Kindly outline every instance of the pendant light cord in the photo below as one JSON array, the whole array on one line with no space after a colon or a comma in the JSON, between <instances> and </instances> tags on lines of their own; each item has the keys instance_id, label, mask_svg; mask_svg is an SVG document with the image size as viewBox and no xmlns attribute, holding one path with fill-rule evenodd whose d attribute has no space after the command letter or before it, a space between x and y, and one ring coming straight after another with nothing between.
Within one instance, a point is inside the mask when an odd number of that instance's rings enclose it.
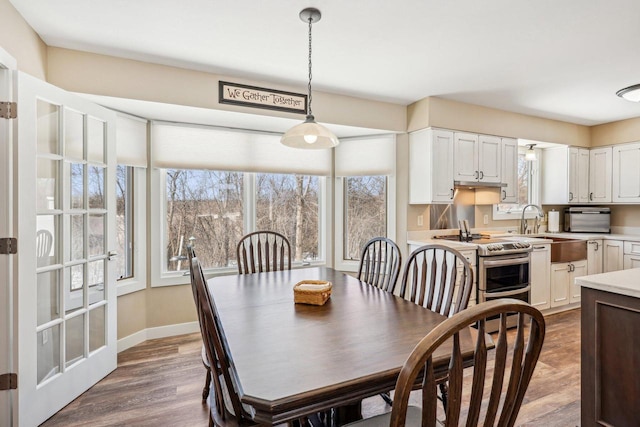
<instances>
[{"instance_id":1,"label":"pendant light cord","mask_svg":"<svg viewBox=\"0 0 640 427\"><path fill-rule=\"evenodd\" d=\"M308 92L308 110L307 115L312 115L312 110L311 106L312 100L312 90L311 86L312 76L312 18L310 15L308 22L309 29L308 32L309 45L308 62L309 73Z\"/></svg>"}]
</instances>

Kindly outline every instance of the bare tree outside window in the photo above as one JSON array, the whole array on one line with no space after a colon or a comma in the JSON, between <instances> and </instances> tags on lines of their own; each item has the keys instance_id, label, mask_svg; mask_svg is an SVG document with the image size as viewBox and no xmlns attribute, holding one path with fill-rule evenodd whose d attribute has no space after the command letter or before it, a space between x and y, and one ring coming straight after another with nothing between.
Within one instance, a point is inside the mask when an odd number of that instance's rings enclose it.
<instances>
[{"instance_id":1,"label":"bare tree outside window","mask_svg":"<svg viewBox=\"0 0 640 427\"><path fill-rule=\"evenodd\" d=\"M119 280L130 278L133 276L133 207L133 167L130 166L118 165L116 169L116 227L117 249L119 256L115 258L116 266L116 274Z\"/></svg>"},{"instance_id":2,"label":"bare tree outside window","mask_svg":"<svg viewBox=\"0 0 640 427\"><path fill-rule=\"evenodd\" d=\"M344 236L344 259L358 260L363 247L367 241L374 237L381 236L386 236L387 228L386 220L387 216L387 176L358 176L345 178L344 182L345 188L345 226L346 232Z\"/></svg>"},{"instance_id":3,"label":"bare tree outside window","mask_svg":"<svg viewBox=\"0 0 640 427\"><path fill-rule=\"evenodd\" d=\"M256 230L266 230L279 232L288 238L291 243L294 261L310 261L318 259L318 240L319 226L318 221L319 181L318 177L286 174L256 174Z\"/></svg>"},{"instance_id":4,"label":"bare tree outside window","mask_svg":"<svg viewBox=\"0 0 640 427\"><path fill-rule=\"evenodd\" d=\"M188 170L172 170L166 170L167 229L166 233L167 239L167 271L185 270L188 266L186 262L186 246L192 236L196 239L198 257L205 267L224 267L236 265L236 244L243 234L243 173L239 172Z\"/></svg>"}]
</instances>

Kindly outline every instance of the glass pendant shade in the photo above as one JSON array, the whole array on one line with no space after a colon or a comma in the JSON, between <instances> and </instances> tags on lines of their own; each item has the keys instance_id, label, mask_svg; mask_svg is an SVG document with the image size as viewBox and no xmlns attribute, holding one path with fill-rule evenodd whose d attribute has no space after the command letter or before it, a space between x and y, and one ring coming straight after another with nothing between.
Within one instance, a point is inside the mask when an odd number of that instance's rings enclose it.
<instances>
[{"instance_id":1,"label":"glass pendant shade","mask_svg":"<svg viewBox=\"0 0 640 427\"><path fill-rule=\"evenodd\" d=\"M315 122L313 115L308 115L304 122L291 128L281 137L281 143L287 146L295 148L314 149L324 149L336 147L339 143L338 139L333 133L323 126Z\"/></svg>"},{"instance_id":2,"label":"glass pendant shade","mask_svg":"<svg viewBox=\"0 0 640 427\"><path fill-rule=\"evenodd\" d=\"M535 151L533 147L535 146L533 145L529 145L528 148L525 153L525 160L530 161L535 161L537 160L537 156Z\"/></svg>"}]
</instances>

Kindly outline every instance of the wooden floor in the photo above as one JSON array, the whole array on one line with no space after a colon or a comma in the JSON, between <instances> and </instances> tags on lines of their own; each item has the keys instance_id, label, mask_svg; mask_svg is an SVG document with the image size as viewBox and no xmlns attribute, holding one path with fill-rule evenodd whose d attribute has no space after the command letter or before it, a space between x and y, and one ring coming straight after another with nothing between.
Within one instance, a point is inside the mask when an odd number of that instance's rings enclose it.
<instances>
[{"instance_id":1,"label":"wooden floor","mask_svg":"<svg viewBox=\"0 0 640 427\"><path fill-rule=\"evenodd\" d=\"M177 426L194 427L208 425L207 409L200 401L205 372L200 359L201 341L199 333L169 338L151 340L120 353L118 357L118 369L44 423L44 427L63 426ZM547 317L547 331L544 346L533 378L528 390L517 422L518 426L578 426L580 419L580 310L575 310ZM363 411L365 416L390 410L379 397L373 397L363 402Z\"/></svg>"}]
</instances>

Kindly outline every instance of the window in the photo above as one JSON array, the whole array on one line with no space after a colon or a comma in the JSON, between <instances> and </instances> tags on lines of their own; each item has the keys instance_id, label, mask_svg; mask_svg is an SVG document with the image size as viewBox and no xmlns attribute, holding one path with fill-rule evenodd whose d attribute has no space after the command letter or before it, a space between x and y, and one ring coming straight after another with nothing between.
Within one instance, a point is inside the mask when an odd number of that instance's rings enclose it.
<instances>
[{"instance_id":1,"label":"window","mask_svg":"<svg viewBox=\"0 0 640 427\"><path fill-rule=\"evenodd\" d=\"M262 173L256 175L256 230L267 230L279 232L287 237L291 244L293 260L308 262L317 260L319 255L319 178L315 176L309 176L286 174L268 174Z\"/></svg>"},{"instance_id":2,"label":"window","mask_svg":"<svg viewBox=\"0 0 640 427\"><path fill-rule=\"evenodd\" d=\"M116 258L116 273L118 280L128 279L133 276L133 248L134 242L133 225L133 167L121 165L118 165L116 171L116 223L117 245L117 251L120 256Z\"/></svg>"},{"instance_id":3,"label":"window","mask_svg":"<svg viewBox=\"0 0 640 427\"><path fill-rule=\"evenodd\" d=\"M521 149L518 154L518 203L503 203L494 205L493 216L493 220L507 219L511 220L520 218L523 208L529 204L537 204L539 199L538 194L539 190L538 175L539 161L527 161L525 158L525 152ZM526 212L526 217L531 218L538 214L536 210ZM539 153L537 158L540 159Z\"/></svg>"},{"instance_id":4,"label":"window","mask_svg":"<svg viewBox=\"0 0 640 427\"><path fill-rule=\"evenodd\" d=\"M167 169L165 173L165 197L166 217L165 238L165 272L173 272L187 269L186 244L195 243L196 253L206 269L236 269L236 244L245 233L257 230L268 230L280 232L288 238L292 247L293 262L308 262L322 260L319 242L320 181L324 178L292 174L252 173L219 171Z\"/></svg>"},{"instance_id":5,"label":"window","mask_svg":"<svg viewBox=\"0 0 640 427\"><path fill-rule=\"evenodd\" d=\"M122 165L117 165L115 186L116 198L116 240L117 246L116 251L118 255L113 260L116 264L116 275L118 282L118 295L122 295L146 288L146 227L144 226L146 218L146 169L144 168Z\"/></svg>"},{"instance_id":6,"label":"window","mask_svg":"<svg viewBox=\"0 0 640 427\"><path fill-rule=\"evenodd\" d=\"M344 271L357 271L362 248L371 238L381 236L395 239L395 175L396 147L394 135L378 135L374 136L343 139L335 151L335 182L336 200L335 215L335 258L334 267Z\"/></svg>"},{"instance_id":7,"label":"window","mask_svg":"<svg viewBox=\"0 0 640 427\"><path fill-rule=\"evenodd\" d=\"M386 194L387 180L386 176L359 176L344 178L344 191L345 231L343 240L344 260L359 260L362 249L369 240L374 237L387 235L387 199Z\"/></svg>"}]
</instances>

